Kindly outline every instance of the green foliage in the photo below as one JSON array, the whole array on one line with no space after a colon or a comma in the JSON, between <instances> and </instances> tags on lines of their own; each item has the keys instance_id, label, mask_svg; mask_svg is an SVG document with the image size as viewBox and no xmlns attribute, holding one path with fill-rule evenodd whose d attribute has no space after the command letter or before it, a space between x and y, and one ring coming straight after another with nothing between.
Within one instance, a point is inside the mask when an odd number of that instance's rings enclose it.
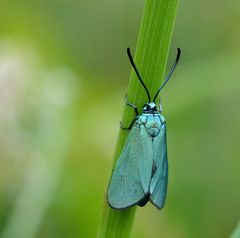
<instances>
[{"instance_id":1,"label":"green foliage","mask_svg":"<svg viewBox=\"0 0 240 238\"><path fill-rule=\"evenodd\" d=\"M32 238L96 237L102 210L103 191L109 178L112 156L117 136L129 71L131 67L126 55L126 47L130 46L133 54L143 8L143 1L135 0L111 1L63 0L25 1L11 0L1 2L0 15L0 149L0 230L1 236L8 234L13 238L13 234L21 235L33 234ZM238 221L240 208L239 171L240 164L239 155L240 88L239 71L240 34L238 30L240 18L238 1L222 1L217 5L206 0L179 1L178 13L169 60L170 65L175 57L177 46L181 47L183 53L178 67L171 80L161 94L164 115L168 124L169 180L167 204L160 212L150 204L137 211L132 232L133 238L188 238L229 237ZM137 81L143 96L138 95L143 102L148 98ZM34 197L24 196L27 187ZM129 110L129 121L134 117L133 111Z\"/></svg>"}]
</instances>

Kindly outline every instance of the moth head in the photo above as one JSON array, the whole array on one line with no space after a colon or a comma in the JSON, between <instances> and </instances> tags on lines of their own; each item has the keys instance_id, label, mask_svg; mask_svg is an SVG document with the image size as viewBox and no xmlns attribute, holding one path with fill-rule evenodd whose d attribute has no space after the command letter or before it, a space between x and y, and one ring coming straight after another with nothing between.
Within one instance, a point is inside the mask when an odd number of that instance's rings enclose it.
<instances>
[{"instance_id":1,"label":"moth head","mask_svg":"<svg viewBox=\"0 0 240 238\"><path fill-rule=\"evenodd\" d=\"M151 103L146 103L143 107L143 112L149 113L150 112L151 113L159 111L157 109L157 108L156 104L153 102L149 102Z\"/></svg>"}]
</instances>

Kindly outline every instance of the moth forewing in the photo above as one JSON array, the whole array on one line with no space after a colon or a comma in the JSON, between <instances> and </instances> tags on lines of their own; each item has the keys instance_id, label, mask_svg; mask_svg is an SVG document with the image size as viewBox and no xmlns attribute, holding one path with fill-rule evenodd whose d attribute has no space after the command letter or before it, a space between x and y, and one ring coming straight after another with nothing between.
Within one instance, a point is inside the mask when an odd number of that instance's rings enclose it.
<instances>
[{"instance_id":1,"label":"moth forewing","mask_svg":"<svg viewBox=\"0 0 240 238\"><path fill-rule=\"evenodd\" d=\"M150 188L150 200L156 207L160 209L164 206L167 194L168 174L168 168L167 151L166 130L166 125L164 122L161 127L160 131L157 137L154 138L153 143L154 165L154 173L151 181Z\"/></svg>"},{"instance_id":2,"label":"moth forewing","mask_svg":"<svg viewBox=\"0 0 240 238\"><path fill-rule=\"evenodd\" d=\"M137 204L144 198L149 187L153 162L153 155L151 139L144 128L134 126L131 130L129 134L128 138L122 152L118 160L110 181L107 197L108 197L108 202L111 207L117 209L124 209Z\"/></svg>"}]
</instances>

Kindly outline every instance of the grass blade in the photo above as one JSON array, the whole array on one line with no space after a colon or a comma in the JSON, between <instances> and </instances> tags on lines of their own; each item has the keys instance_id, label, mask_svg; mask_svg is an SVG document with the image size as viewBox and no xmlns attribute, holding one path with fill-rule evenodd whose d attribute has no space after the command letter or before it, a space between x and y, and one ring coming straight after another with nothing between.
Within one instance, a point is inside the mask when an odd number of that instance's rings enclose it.
<instances>
[{"instance_id":1,"label":"grass blade","mask_svg":"<svg viewBox=\"0 0 240 238\"><path fill-rule=\"evenodd\" d=\"M173 30L178 0L146 0L145 3L144 12L140 29L135 55L135 62L146 85L149 90L152 97L153 97L163 81L164 77ZM124 237L125 238L130 237L131 230L135 214L136 208L133 208L122 211L117 211L112 209L105 203L102 221L99 229L98 238L107 238L111 237L118 238ZM147 100L147 96L142 86L139 82L136 75L132 69L128 91L128 100L136 105L141 109L143 105ZM115 152L114 157L115 163L120 154L128 134L126 131L120 130ZM129 125L134 117L133 111L125 106L122 119L124 125Z\"/></svg>"}]
</instances>

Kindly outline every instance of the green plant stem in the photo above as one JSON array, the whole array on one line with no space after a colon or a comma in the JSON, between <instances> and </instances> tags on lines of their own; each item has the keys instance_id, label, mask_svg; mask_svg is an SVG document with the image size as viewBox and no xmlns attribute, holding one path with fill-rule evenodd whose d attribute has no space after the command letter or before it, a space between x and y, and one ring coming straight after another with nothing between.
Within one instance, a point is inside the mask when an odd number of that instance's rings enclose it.
<instances>
[{"instance_id":1,"label":"green plant stem","mask_svg":"<svg viewBox=\"0 0 240 238\"><path fill-rule=\"evenodd\" d=\"M240 238L240 222L239 222L233 233L230 235L230 238Z\"/></svg>"},{"instance_id":2,"label":"green plant stem","mask_svg":"<svg viewBox=\"0 0 240 238\"><path fill-rule=\"evenodd\" d=\"M178 0L146 0L145 3L144 12L140 29L135 55L135 62L146 85L152 97L153 97L164 78L168 56L173 30ZM132 208L121 211L117 211L112 209L105 203L103 216L98 235L99 238L118 238L122 237L126 238L130 236L132 226L136 209L137 208ZM146 93L137 78L136 74L132 69L128 91L128 100L136 105L140 109L142 108L143 104L147 102L147 98ZM122 150L128 134L126 131L120 130L120 131L114 155L114 166ZM122 118L123 124L128 126L134 117L134 112L130 108L125 106Z\"/></svg>"}]
</instances>

